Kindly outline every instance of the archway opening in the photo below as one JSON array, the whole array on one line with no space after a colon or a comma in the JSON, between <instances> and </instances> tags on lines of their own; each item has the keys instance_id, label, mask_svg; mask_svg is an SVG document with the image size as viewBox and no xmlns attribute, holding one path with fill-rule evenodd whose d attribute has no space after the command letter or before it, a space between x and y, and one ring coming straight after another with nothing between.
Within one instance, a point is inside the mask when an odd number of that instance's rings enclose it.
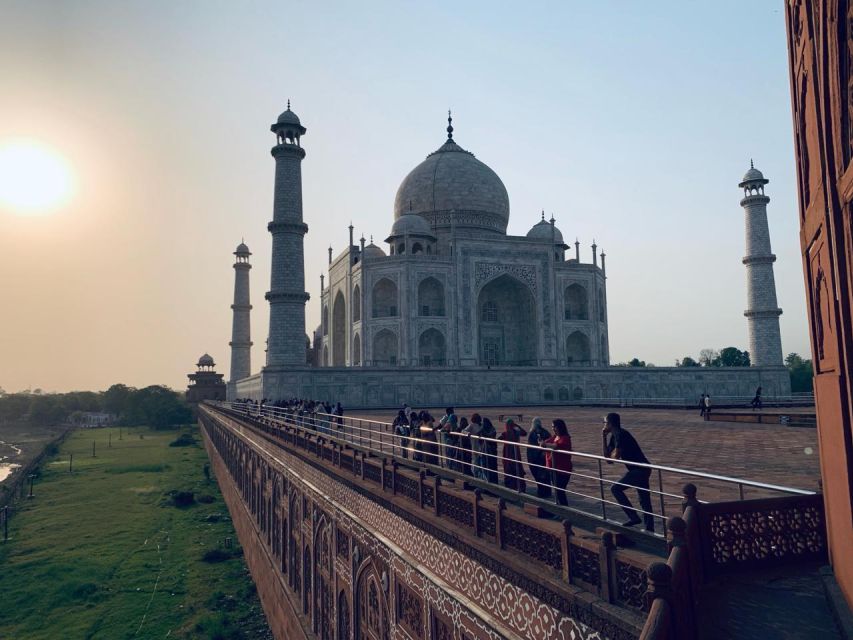
<instances>
[{"instance_id":1,"label":"archway opening","mask_svg":"<svg viewBox=\"0 0 853 640\"><path fill-rule=\"evenodd\" d=\"M353 341L353 346L352 363L355 367L361 365L361 340L359 335L355 334Z\"/></svg>"},{"instance_id":2,"label":"archway opening","mask_svg":"<svg viewBox=\"0 0 853 640\"><path fill-rule=\"evenodd\" d=\"M569 366L592 366L591 357L590 342L587 335L580 331L576 331L569 335L566 341L566 346L567 362Z\"/></svg>"},{"instance_id":3,"label":"archway opening","mask_svg":"<svg viewBox=\"0 0 853 640\"><path fill-rule=\"evenodd\" d=\"M433 327L423 332L419 338L419 362L421 366L444 366L446 363L446 342L442 333Z\"/></svg>"},{"instance_id":4,"label":"archway opening","mask_svg":"<svg viewBox=\"0 0 853 640\"><path fill-rule=\"evenodd\" d=\"M396 334L387 329L383 329L374 336L373 345L373 361L376 366L396 366L398 357L398 339Z\"/></svg>"},{"instance_id":5,"label":"archway opening","mask_svg":"<svg viewBox=\"0 0 853 640\"><path fill-rule=\"evenodd\" d=\"M588 309L588 297L586 289L579 284L575 283L567 287L564 294L565 310L565 320L587 320L589 316Z\"/></svg>"},{"instance_id":6,"label":"archway opening","mask_svg":"<svg viewBox=\"0 0 853 640\"><path fill-rule=\"evenodd\" d=\"M492 366L500 365L511 366L535 366L537 362L537 331L535 303L531 290L514 277L504 274L493 280L482 289L478 297L477 312L479 323L479 356L481 364Z\"/></svg>"},{"instance_id":7,"label":"archway opening","mask_svg":"<svg viewBox=\"0 0 853 640\"><path fill-rule=\"evenodd\" d=\"M334 366L345 366L346 362L346 304L343 294L339 291L336 296L333 307L332 322L332 354Z\"/></svg>"},{"instance_id":8,"label":"archway opening","mask_svg":"<svg viewBox=\"0 0 853 640\"><path fill-rule=\"evenodd\" d=\"M372 314L374 318L391 317L395 317L398 315L397 292L397 287L395 283L387 278L382 278L373 287L372 303L373 307Z\"/></svg>"},{"instance_id":9,"label":"archway opening","mask_svg":"<svg viewBox=\"0 0 853 640\"><path fill-rule=\"evenodd\" d=\"M424 316L445 316L445 304L444 287L435 277L427 277L420 282L418 288L418 307L419 315Z\"/></svg>"},{"instance_id":10,"label":"archway opening","mask_svg":"<svg viewBox=\"0 0 853 640\"><path fill-rule=\"evenodd\" d=\"M361 293L359 285L355 285L353 292L352 308L353 310L353 322L359 322L361 319Z\"/></svg>"}]
</instances>

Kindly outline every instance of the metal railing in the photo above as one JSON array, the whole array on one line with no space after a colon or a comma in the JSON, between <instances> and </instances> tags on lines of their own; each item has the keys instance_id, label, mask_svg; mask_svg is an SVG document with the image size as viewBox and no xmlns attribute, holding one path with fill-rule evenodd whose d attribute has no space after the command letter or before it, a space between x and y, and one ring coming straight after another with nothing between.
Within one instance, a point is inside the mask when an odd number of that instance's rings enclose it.
<instances>
[{"instance_id":1,"label":"metal railing","mask_svg":"<svg viewBox=\"0 0 853 640\"><path fill-rule=\"evenodd\" d=\"M681 510L681 484L688 481L703 484L703 496L711 493L708 485L715 487L720 500L745 500L747 488L763 497L776 494L791 495L815 495L813 491L669 466L616 460L599 455L580 451L563 452L514 441L444 430L439 427L422 426L417 434L396 434L391 423L319 412L301 413L293 409L250 403L219 403L214 404L265 422L274 427L278 423L315 432L333 440L360 448L374 455L392 457L398 464L426 468L485 490L499 489L503 495L509 491L516 500L533 504L558 514L561 506L601 521L614 522L613 514L607 508L626 508L616 500L606 497L605 488L621 487L617 491L638 490L637 486L604 472L607 466L615 463L648 470L648 488L640 487L638 491L648 491L652 509L643 509L632 503L631 509L634 518L650 517L661 524L665 537L667 514L679 514ZM542 454L550 451L554 455L571 455L572 472L562 472L557 469L522 459L521 452L532 450ZM564 489L556 484L561 474L570 474ZM524 471L525 467L531 471L531 480ZM528 485L537 493L527 493ZM667 490L667 483L678 490Z\"/></svg>"}]
</instances>

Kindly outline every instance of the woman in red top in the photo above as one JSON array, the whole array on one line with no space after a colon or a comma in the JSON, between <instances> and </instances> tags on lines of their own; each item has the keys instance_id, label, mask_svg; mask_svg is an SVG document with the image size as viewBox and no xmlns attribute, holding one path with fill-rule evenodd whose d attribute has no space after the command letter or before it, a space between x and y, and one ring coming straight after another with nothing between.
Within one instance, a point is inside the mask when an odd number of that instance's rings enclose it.
<instances>
[{"instance_id":1,"label":"woman in red top","mask_svg":"<svg viewBox=\"0 0 853 640\"><path fill-rule=\"evenodd\" d=\"M546 466L550 469L558 503L564 506L568 506L566 487L570 480L572 468L572 461L570 453L565 453L572 451L571 439L569 435L565 421L561 419L555 419L552 424L555 435L543 442L543 447L550 449L546 454Z\"/></svg>"}]
</instances>

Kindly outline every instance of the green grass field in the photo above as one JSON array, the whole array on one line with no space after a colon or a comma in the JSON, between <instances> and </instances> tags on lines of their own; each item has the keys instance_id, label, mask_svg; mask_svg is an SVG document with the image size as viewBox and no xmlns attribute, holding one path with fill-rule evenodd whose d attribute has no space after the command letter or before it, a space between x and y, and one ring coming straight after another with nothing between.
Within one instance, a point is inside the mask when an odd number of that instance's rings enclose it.
<instances>
[{"instance_id":1,"label":"green grass field","mask_svg":"<svg viewBox=\"0 0 853 640\"><path fill-rule=\"evenodd\" d=\"M25 640L159 638L270 638L253 583L246 568L227 509L214 479L206 480L204 470L207 459L197 428L193 426L194 446L169 447L182 432L159 432L146 429L123 429L120 441L118 429L78 430L68 438L58 454L44 465L34 485L34 498L19 500L10 519L9 540L4 544L0 530L0 639ZM170 491L194 492L195 501L188 506L176 507ZM69 473L69 456L73 452L73 472ZM96 440L96 457L92 457L92 440ZM225 547L225 539L231 537L233 547Z\"/></svg>"}]
</instances>

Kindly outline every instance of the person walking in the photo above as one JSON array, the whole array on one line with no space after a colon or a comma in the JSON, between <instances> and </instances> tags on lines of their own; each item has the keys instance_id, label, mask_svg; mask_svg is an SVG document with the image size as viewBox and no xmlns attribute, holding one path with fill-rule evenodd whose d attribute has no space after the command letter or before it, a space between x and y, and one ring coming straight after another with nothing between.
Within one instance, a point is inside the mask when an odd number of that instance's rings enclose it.
<instances>
[{"instance_id":1,"label":"person walking","mask_svg":"<svg viewBox=\"0 0 853 640\"><path fill-rule=\"evenodd\" d=\"M702 393L699 400L700 417L704 418L705 412L705 395L706 394Z\"/></svg>"},{"instance_id":2,"label":"person walking","mask_svg":"<svg viewBox=\"0 0 853 640\"><path fill-rule=\"evenodd\" d=\"M507 488L521 492L526 492L526 483L523 479L525 475L521 459L520 450L516 443L520 442L520 437L528 434L525 430L515 423L511 417L505 421L505 428L498 438L504 442L502 449L502 465L504 476L504 484Z\"/></svg>"},{"instance_id":3,"label":"person walking","mask_svg":"<svg viewBox=\"0 0 853 640\"><path fill-rule=\"evenodd\" d=\"M570 453L572 449L571 439L565 421L561 419L555 419L552 424L555 435L543 442L543 447L547 448L546 462L555 490L558 505L568 506L566 488L570 480L573 467Z\"/></svg>"},{"instance_id":4,"label":"person walking","mask_svg":"<svg viewBox=\"0 0 853 640\"><path fill-rule=\"evenodd\" d=\"M751 402L752 409L754 412L757 408L759 411L762 407L762 400L761 398L762 388L760 385L756 390L754 398Z\"/></svg>"},{"instance_id":5,"label":"person walking","mask_svg":"<svg viewBox=\"0 0 853 640\"><path fill-rule=\"evenodd\" d=\"M621 419L619 413L610 413L605 417L603 431L603 457L624 462L628 471L611 488L611 492L622 507L628 519L622 526L631 527L644 522L646 531L654 533L654 519L649 488L651 469L630 463L650 464L636 440L626 429L621 428ZM626 495L627 487L636 488L642 512L642 519Z\"/></svg>"},{"instance_id":6,"label":"person walking","mask_svg":"<svg viewBox=\"0 0 853 640\"><path fill-rule=\"evenodd\" d=\"M711 409L711 396L708 394L706 394L704 400L704 421L710 421Z\"/></svg>"},{"instance_id":7,"label":"person walking","mask_svg":"<svg viewBox=\"0 0 853 640\"><path fill-rule=\"evenodd\" d=\"M548 499L551 495L551 483L550 474L546 466L546 452L541 448L544 442L551 438L551 433L542 426L542 421L540 417L535 417L532 421L527 444L532 445L525 450L529 469L535 480L537 497Z\"/></svg>"}]
</instances>

